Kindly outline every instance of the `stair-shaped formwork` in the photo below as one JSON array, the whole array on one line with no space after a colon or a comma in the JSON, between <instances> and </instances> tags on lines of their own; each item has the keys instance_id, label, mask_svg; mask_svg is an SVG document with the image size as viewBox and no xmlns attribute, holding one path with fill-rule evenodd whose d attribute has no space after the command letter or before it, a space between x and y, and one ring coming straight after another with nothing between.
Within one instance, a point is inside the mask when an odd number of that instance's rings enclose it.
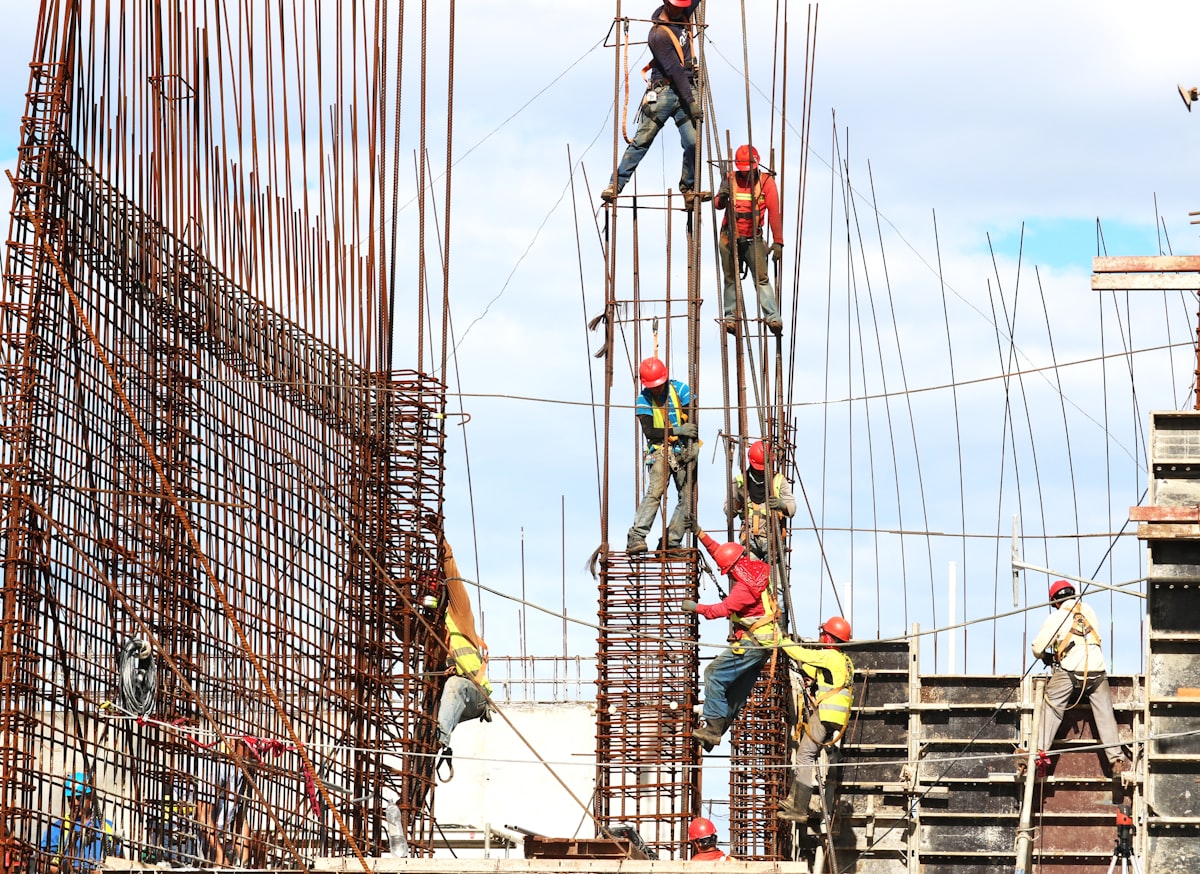
<instances>
[{"instance_id":1,"label":"stair-shaped formwork","mask_svg":"<svg viewBox=\"0 0 1200 874\"><path fill-rule=\"evenodd\" d=\"M1200 609L1200 412L1151 412L1148 505L1131 508L1131 519L1140 522L1137 536L1147 544L1147 680L1144 718L1148 741L1145 748L1145 805L1137 812L1138 846L1146 872L1192 871L1200 866L1200 733Z\"/></svg>"},{"instance_id":2,"label":"stair-shaped formwork","mask_svg":"<svg viewBox=\"0 0 1200 874\"><path fill-rule=\"evenodd\" d=\"M1015 869L1024 782L1016 773L1013 750L1026 745L1033 719L1032 681L1015 675L920 675L918 640L858 645L852 653L856 668L855 707L840 766L831 770L837 796L832 827L840 872L920 871L924 874L1010 874ZM1059 873L1106 871L1115 845L1117 801L1135 804L1136 779L1117 782L1109 775L1103 754L1094 748L1096 732L1088 704L1069 710L1052 751L1059 753L1048 777L1036 782L1031 821L1033 832L1033 870ZM1128 744L1140 734L1144 699L1140 677L1110 676L1121 739Z\"/></svg>"}]
</instances>

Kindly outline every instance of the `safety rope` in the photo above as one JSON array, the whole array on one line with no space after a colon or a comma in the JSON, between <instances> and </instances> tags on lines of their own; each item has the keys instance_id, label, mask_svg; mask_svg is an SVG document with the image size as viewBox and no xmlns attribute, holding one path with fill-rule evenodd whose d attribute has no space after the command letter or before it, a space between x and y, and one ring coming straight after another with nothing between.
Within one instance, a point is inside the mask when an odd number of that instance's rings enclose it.
<instances>
[{"instance_id":1,"label":"safety rope","mask_svg":"<svg viewBox=\"0 0 1200 874\"><path fill-rule=\"evenodd\" d=\"M148 640L140 638L128 638L123 645L118 658L119 700L125 710L141 715L147 715L154 707L157 684L157 670L152 648Z\"/></svg>"}]
</instances>

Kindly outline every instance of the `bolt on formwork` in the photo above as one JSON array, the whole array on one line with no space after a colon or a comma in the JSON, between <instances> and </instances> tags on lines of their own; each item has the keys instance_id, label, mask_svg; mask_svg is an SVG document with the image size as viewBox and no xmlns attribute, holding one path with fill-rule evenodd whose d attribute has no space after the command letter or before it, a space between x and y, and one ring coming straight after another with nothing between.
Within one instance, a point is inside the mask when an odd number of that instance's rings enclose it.
<instances>
[{"instance_id":1,"label":"bolt on formwork","mask_svg":"<svg viewBox=\"0 0 1200 874\"><path fill-rule=\"evenodd\" d=\"M700 808L699 748L690 734L695 723L698 623L694 614L680 614L679 603L696 595L698 558L696 550L678 550L630 556L622 552L608 553L601 562L599 657L597 687L597 763L596 816L598 827L609 830L629 824L660 858L683 858L687 844L687 824Z\"/></svg>"}]
</instances>

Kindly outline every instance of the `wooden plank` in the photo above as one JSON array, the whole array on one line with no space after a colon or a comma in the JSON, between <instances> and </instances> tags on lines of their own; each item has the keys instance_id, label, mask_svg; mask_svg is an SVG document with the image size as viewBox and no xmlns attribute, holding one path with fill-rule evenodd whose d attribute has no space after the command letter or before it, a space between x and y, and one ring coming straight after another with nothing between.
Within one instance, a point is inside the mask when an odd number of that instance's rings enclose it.
<instances>
[{"instance_id":1,"label":"wooden plank","mask_svg":"<svg viewBox=\"0 0 1200 874\"><path fill-rule=\"evenodd\" d=\"M1093 258L1093 273L1135 273L1200 271L1200 256L1106 256Z\"/></svg>"},{"instance_id":2,"label":"wooden plank","mask_svg":"<svg viewBox=\"0 0 1200 874\"><path fill-rule=\"evenodd\" d=\"M1200 290L1200 273L1172 273L1130 273L1092 274L1091 285L1093 290Z\"/></svg>"},{"instance_id":3,"label":"wooden plank","mask_svg":"<svg viewBox=\"0 0 1200 874\"><path fill-rule=\"evenodd\" d=\"M1137 527L1137 537L1141 540L1191 540L1200 539L1200 524L1143 523Z\"/></svg>"},{"instance_id":4,"label":"wooden plank","mask_svg":"<svg viewBox=\"0 0 1200 874\"><path fill-rule=\"evenodd\" d=\"M1147 522L1200 522L1200 506L1193 505L1189 506L1175 505L1177 506L1130 506L1129 517L1130 521Z\"/></svg>"}]
</instances>

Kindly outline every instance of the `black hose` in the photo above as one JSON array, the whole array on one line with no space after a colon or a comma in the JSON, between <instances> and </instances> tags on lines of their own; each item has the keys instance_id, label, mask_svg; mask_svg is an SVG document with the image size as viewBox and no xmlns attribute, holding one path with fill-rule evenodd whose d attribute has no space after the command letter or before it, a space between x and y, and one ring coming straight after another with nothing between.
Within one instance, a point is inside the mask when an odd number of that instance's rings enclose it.
<instances>
[{"instance_id":1,"label":"black hose","mask_svg":"<svg viewBox=\"0 0 1200 874\"><path fill-rule=\"evenodd\" d=\"M137 638L128 638L122 646L118 663L119 679L119 697L121 706L126 711L140 715L148 715L154 706L157 683L157 671L152 649L147 641Z\"/></svg>"}]
</instances>

